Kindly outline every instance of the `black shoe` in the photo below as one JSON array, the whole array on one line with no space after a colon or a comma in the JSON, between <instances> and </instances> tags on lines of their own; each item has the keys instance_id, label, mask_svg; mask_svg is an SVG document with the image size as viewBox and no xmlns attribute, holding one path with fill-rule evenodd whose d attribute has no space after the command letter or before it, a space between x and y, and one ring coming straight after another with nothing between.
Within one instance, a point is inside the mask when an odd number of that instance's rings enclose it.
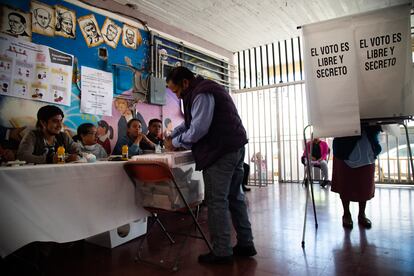
<instances>
[{"instance_id":1,"label":"black shoe","mask_svg":"<svg viewBox=\"0 0 414 276\"><path fill-rule=\"evenodd\" d=\"M323 188L324 188L331 183L330 182L329 180L323 180L321 184L319 185Z\"/></svg>"},{"instance_id":2,"label":"black shoe","mask_svg":"<svg viewBox=\"0 0 414 276\"><path fill-rule=\"evenodd\" d=\"M358 224L362 225L365 228L370 229L372 226L372 224L370 220L364 216L359 216L358 219Z\"/></svg>"},{"instance_id":3,"label":"black shoe","mask_svg":"<svg viewBox=\"0 0 414 276\"><path fill-rule=\"evenodd\" d=\"M251 191L251 189L246 187L247 186L242 186L242 190L246 192L249 191Z\"/></svg>"},{"instance_id":4,"label":"black shoe","mask_svg":"<svg viewBox=\"0 0 414 276\"><path fill-rule=\"evenodd\" d=\"M241 246L237 244L234 248L233 246L233 255L236 256L240 256L249 257L254 256L258 253L257 252L255 248L253 245L249 246Z\"/></svg>"},{"instance_id":5,"label":"black shoe","mask_svg":"<svg viewBox=\"0 0 414 276\"><path fill-rule=\"evenodd\" d=\"M198 258L198 262L208 264L227 264L233 262L233 257L232 255L228 256L217 256L213 254L215 253L210 252L209 253L200 255Z\"/></svg>"},{"instance_id":6,"label":"black shoe","mask_svg":"<svg viewBox=\"0 0 414 276\"><path fill-rule=\"evenodd\" d=\"M342 224L344 228L352 229L353 228L353 224L352 217L350 216L343 216L342 219Z\"/></svg>"}]
</instances>

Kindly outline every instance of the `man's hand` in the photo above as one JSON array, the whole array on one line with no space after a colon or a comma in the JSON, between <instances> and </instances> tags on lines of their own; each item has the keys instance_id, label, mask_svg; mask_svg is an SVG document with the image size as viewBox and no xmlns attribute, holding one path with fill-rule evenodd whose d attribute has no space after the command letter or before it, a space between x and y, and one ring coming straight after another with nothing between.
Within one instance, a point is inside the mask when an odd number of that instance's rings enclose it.
<instances>
[{"instance_id":1,"label":"man's hand","mask_svg":"<svg viewBox=\"0 0 414 276\"><path fill-rule=\"evenodd\" d=\"M20 128L14 128L10 129L10 133L9 138L20 142L22 138L21 133L26 127L22 127Z\"/></svg>"},{"instance_id":2,"label":"man's hand","mask_svg":"<svg viewBox=\"0 0 414 276\"><path fill-rule=\"evenodd\" d=\"M70 154L66 159L65 161L67 162L71 162L78 161L80 158L78 154Z\"/></svg>"},{"instance_id":3,"label":"man's hand","mask_svg":"<svg viewBox=\"0 0 414 276\"><path fill-rule=\"evenodd\" d=\"M170 137L166 137L164 141L164 144L166 151L173 151L177 149L173 146L172 142L172 138Z\"/></svg>"}]
</instances>

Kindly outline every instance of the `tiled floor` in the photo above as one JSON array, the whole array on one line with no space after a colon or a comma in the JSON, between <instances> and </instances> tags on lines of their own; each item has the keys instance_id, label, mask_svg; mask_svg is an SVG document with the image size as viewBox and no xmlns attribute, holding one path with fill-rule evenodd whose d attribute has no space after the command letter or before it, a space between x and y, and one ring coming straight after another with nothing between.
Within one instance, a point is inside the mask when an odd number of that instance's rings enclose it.
<instances>
[{"instance_id":1,"label":"tiled floor","mask_svg":"<svg viewBox=\"0 0 414 276\"><path fill-rule=\"evenodd\" d=\"M319 228L315 229L313 212L309 204L305 243L305 250L301 248L306 190L299 184L276 184L265 188L254 188L248 194L250 213L258 255L253 258L240 258L230 265L211 266L197 264L197 256L207 250L201 240L189 239L185 248L179 271L174 274L195 276L206 275L343 275L414 275L414 188L387 186L377 186L376 195L367 205L367 216L373 221L373 228L367 231L355 224L353 230L344 230L341 225L342 209L338 195L314 185L317 214ZM66 244L33 244L25 247L3 261L3 268L11 275L170 275L171 271L162 270L134 261L137 239L128 243L111 250L92 245L82 241ZM166 260L176 255L177 245L170 249L164 241L155 242L156 233L148 243L152 256L170 254L161 258ZM178 228L189 223L188 217L184 219L176 218L167 222L170 227ZM355 221L358 210L356 203L351 203L351 211ZM205 209L201 218L203 228L206 228Z\"/></svg>"}]
</instances>

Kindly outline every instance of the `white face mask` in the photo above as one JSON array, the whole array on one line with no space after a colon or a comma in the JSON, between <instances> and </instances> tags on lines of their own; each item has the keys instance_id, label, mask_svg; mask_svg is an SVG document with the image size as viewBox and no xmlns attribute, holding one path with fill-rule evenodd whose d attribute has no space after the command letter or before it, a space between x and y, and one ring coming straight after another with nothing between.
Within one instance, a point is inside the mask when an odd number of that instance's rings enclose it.
<instances>
[{"instance_id":1,"label":"white face mask","mask_svg":"<svg viewBox=\"0 0 414 276\"><path fill-rule=\"evenodd\" d=\"M92 151L93 150L96 148L96 144L92 145L84 145L85 149L88 150Z\"/></svg>"}]
</instances>

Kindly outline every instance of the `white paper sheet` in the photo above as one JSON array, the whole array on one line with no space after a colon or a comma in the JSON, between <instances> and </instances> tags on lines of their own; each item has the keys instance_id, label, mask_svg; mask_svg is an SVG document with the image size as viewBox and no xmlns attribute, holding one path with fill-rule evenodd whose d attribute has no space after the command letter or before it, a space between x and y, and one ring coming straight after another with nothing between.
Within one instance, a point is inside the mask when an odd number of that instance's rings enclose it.
<instances>
[{"instance_id":1,"label":"white paper sheet","mask_svg":"<svg viewBox=\"0 0 414 276\"><path fill-rule=\"evenodd\" d=\"M112 73L83 66L81 68L81 112L98 115L112 116L113 85L113 80Z\"/></svg>"}]
</instances>

